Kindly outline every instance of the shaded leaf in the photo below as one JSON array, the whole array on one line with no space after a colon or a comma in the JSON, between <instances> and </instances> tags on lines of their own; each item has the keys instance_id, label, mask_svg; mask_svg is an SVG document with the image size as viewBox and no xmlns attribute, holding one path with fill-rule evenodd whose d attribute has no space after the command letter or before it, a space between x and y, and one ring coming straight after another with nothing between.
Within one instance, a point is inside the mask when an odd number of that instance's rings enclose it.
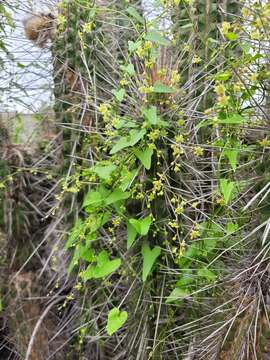
<instances>
[{"instance_id":1,"label":"shaded leaf","mask_svg":"<svg viewBox=\"0 0 270 360\"><path fill-rule=\"evenodd\" d=\"M126 11L127 11L128 14L134 18L139 22L142 24L144 24L144 20L142 16L139 13L134 7L130 6L131 7L128 7Z\"/></svg>"},{"instance_id":2,"label":"shaded leaf","mask_svg":"<svg viewBox=\"0 0 270 360\"><path fill-rule=\"evenodd\" d=\"M131 185L136 177L138 173L138 169L134 169L130 171L126 169L123 169L121 173L121 184L119 187L124 191L126 191Z\"/></svg>"},{"instance_id":3,"label":"shaded leaf","mask_svg":"<svg viewBox=\"0 0 270 360\"><path fill-rule=\"evenodd\" d=\"M135 228L128 222L127 223L127 249L129 249L133 244L136 238L137 234L137 232Z\"/></svg>"},{"instance_id":4,"label":"shaded leaf","mask_svg":"<svg viewBox=\"0 0 270 360\"><path fill-rule=\"evenodd\" d=\"M224 149L224 154L228 159L233 170L235 171L237 167L237 161L238 155L240 151L240 143L238 142L233 144L233 148L228 148Z\"/></svg>"},{"instance_id":5,"label":"shaded leaf","mask_svg":"<svg viewBox=\"0 0 270 360\"><path fill-rule=\"evenodd\" d=\"M109 212L107 212L97 213L96 211L90 215L87 219L86 221L87 223L87 229L89 233L92 233L96 231L101 227L110 219L111 215Z\"/></svg>"},{"instance_id":6,"label":"shaded leaf","mask_svg":"<svg viewBox=\"0 0 270 360\"><path fill-rule=\"evenodd\" d=\"M222 119L218 119L218 123L223 124L243 124L245 121L244 117L239 114L232 114L228 116L227 117Z\"/></svg>"},{"instance_id":7,"label":"shaded leaf","mask_svg":"<svg viewBox=\"0 0 270 360\"><path fill-rule=\"evenodd\" d=\"M181 301L182 300L190 295L190 292L186 290L176 287L175 290L174 288L168 297L167 296L166 303L172 303L177 301Z\"/></svg>"},{"instance_id":8,"label":"shaded leaf","mask_svg":"<svg viewBox=\"0 0 270 360\"><path fill-rule=\"evenodd\" d=\"M121 64L120 69L123 71L127 73L131 76L135 75L136 73L134 67L134 65L130 63L131 64L126 65L122 65Z\"/></svg>"},{"instance_id":9,"label":"shaded leaf","mask_svg":"<svg viewBox=\"0 0 270 360\"><path fill-rule=\"evenodd\" d=\"M88 206L97 207L101 205L104 199L104 198L100 192L98 191L89 191L85 197L84 200L83 205L82 207L84 208Z\"/></svg>"},{"instance_id":10,"label":"shaded leaf","mask_svg":"<svg viewBox=\"0 0 270 360\"><path fill-rule=\"evenodd\" d=\"M209 281L213 281L215 280L217 276L210 270L206 268L202 268L198 270L197 273L198 276L204 278Z\"/></svg>"},{"instance_id":11,"label":"shaded leaf","mask_svg":"<svg viewBox=\"0 0 270 360\"><path fill-rule=\"evenodd\" d=\"M132 42L134 41L128 41L128 48L130 52L134 52L135 51L141 46L142 42L143 41Z\"/></svg>"},{"instance_id":12,"label":"shaded leaf","mask_svg":"<svg viewBox=\"0 0 270 360\"><path fill-rule=\"evenodd\" d=\"M217 73L214 77L215 80L222 81L227 81L232 75L233 74L229 71L225 72Z\"/></svg>"},{"instance_id":13,"label":"shaded leaf","mask_svg":"<svg viewBox=\"0 0 270 360\"><path fill-rule=\"evenodd\" d=\"M226 230L227 234L231 234L236 232L239 228L239 225L237 223L229 222L226 227Z\"/></svg>"},{"instance_id":14,"label":"shaded leaf","mask_svg":"<svg viewBox=\"0 0 270 360\"><path fill-rule=\"evenodd\" d=\"M83 233L84 233L85 228L85 224L81 219L77 219L77 220L71 231L67 241L64 248L67 250L68 249L74 245L79 236Z\"/></svg>"}]
</instances>

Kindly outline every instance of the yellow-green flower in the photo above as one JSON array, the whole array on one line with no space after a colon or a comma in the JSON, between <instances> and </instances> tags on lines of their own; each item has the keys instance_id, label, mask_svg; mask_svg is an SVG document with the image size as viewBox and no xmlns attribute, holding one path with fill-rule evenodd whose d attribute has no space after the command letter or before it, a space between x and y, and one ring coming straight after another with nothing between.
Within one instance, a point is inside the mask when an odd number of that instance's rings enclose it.
<instances>
[{"instance_id":1,"label":"yellow-green flower","mask_svg":"<svg viewBox=\"0 0 270 360\"><path fill-rule=\"evenodd\" d=\"M214 89L217 95L221 96L225 95L225 86L223 84L220 84L216 85Z\"/></svg>"},{"instance_id":2,"label":"yellow-green flower","mask_svg":"<svg viewBox=\"0 0 270 360\"><path fill-rule=\"evenodd\" d=\"M171 79L172 85L176 85L180 82L181 78L181 75L179 74L177 70L174 70L172 73Z\"/></svg>"},{"instance_id":3,"label":"yellow-green flower","mask_svg":"<svg viewBox=\"0 0 270 360\"><path fill-rule=\"evenodd\" d=\"M94 27L94 23L93 22L90 22L83 24L83 32L86 33L91 33Z\"/></svg>"},{"instance_id":4,"label":"yellow-green flower","mask_svg":"<svg viewBox=\"0 0 270 360\"><path fill-rule=\"evenodd\" d=\"M194 147L193 153L197 156L203 156L204 154L204 149L201 147L196 147L195 149Z\"/></svg>"},{"instance_id":5,"label":"yellow-green flower","mask_svg":"<svg viewBox=\"0 0 270 360\"><path fill-rule=\"evenodd\" d=\"M62 31L64 28L65 22L66 24L66 19L64 15L60 14L59 14L57 18L58 25L60 30Z\"/></svg>"},{"instance_id":6,"label":"yellow-green flower","mask_svg":"<svg viewBox=\"0 0 270 360\"><path fill-rule=\"evenodd\" d=\"M231 27L231 24L230 23L225 21L226 22L223 22L221 27L222 33L226 35L229 31Z\"/></svg>"},{"instance_id":7,"label":"yellow-green flower","mask_svg":"<svg viewBox=\"0 0 270 360\"><path fill-rule=\"evenodd\" d=\"M266 138L265 138L261 140L260 139L259 144L263 147L269 146L269 140Z\"/></svg>"},{"instance_id":8,"label":"yellow-green flower","mask_svg":"<svg viewBox=\"0 0 270 360\"><path fill-rule=\"evenodd\" d=\"M199 230L195 230L195 229L191 231L190 238L193 239L199 238L200 236L201 235Z\"/></svg>"}]
</instances>

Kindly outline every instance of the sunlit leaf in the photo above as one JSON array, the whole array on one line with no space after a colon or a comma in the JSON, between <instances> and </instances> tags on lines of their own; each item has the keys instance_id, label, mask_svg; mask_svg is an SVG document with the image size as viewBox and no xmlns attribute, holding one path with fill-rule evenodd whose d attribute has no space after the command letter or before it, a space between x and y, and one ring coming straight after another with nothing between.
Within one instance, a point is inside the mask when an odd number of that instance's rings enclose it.
<instances>
[{"instance_id":1,"label":"sunlit leaf","mask_svg":"<svg viewBox=\"0 0 270 360\"><path fill-rule=\"evenodd\" d=\"M148 121L150 125L156 125L158 120L157 113L157 108L155 106L151 106L151 107L142 109L142 113L147 121Z\"/></svg>"},{"instance_id":2,"label":"sunlit leaf","mask_svg":"<svg viewBox=\"0 0 270 360\"><path fill-rule=\"evenodd\" d=\"M108 253L105 249L98 254L96 261L98 263L95 265L89 265L86 270L82 273L82 277L85 281L89 280L93 278L96 279L105 277L109 275L115 271L120 267L121 263L121 259L117 259L111 260L110 261Z\"/></svg>"},{"instance_id":3,"label":"sunlit leaf","mask_svg":"<svg viewBox=\"0 0 270 360\"><path fill-rule=\"evenodd\" d=\"M108 180L110 177L112 173L116 168L117 167L113 164L109 164L107 165L97 165L92 168L92 169L101 179Z\"/></svg>"},{"instance_id":4,"label":"sunlit leaf","mask_svg":"<svg viewBox=\"0 0 270 360\"><path fill-rule=\"evenodd\" d=\"M145 40L147 40L158 44L161 45L167 46L170 45L170 41L159 33L158 31L152 30L153 31L149 31L145 37Z\"/></svg>"},{"instance_id":5,"label":"sunlit leaf","mask_svg":"<svg viewBox=\"0 0 270 360\"><path fill-rule=\"evenodd\" d=\"M146 217L142 219L138 220L136 219L131 219L129 220L130 224L134 227L139 234L143 236L147 235L148 232L153 220L152 221L152 216L151 214Z\"/></svg>"},{"instance_id":6,"label":"sunlit leaf","mask_svg":"<svg viewBox=\"0 0 270 360\"><path fill-rule=\"evenodd\" d=\"M117 188L109 195L105 201L105 204L108 205L109 205L118 201L123 200L129 198L130 194L128 192L124 192L122 189L118 188Z\"/></svg>"},{"instance_id":7,"label":"sunlit leaf","mask_svg":"<svg viewBox=\"0 0 270 360\"><path fill-rule=\"evenodd\" d=\"M233 41L237 40L238 39L238 35L237 34L232 32L229 32L225 34L225 36L228 40Z\"/></svg>"},{"instance_id":8,"label":"sunlit leaf","mask_svg":"<svg viewBox=\"0 0 270 360\"><path fill-rule=\"evenodd\" d=\"M149 170L151 167L151 161L153 153L153 149L148 147L144 150L135 150L134 152L136 156L141 162L146 169Z\"/></svg>"},{"instance_id":9,"label":"sunlit leaf","mask_svg":"<svg viewBox=\"0 0 270 360\"><path fill-rule=\"evenodd\" d=\"M225 204L228 204L230 201L232 197L235 186L236 183L234 181L230 181L227 179L220 179L220 190L224 198L225 202Z\"/></svg>"},{"instance_id":10,"label":"sunlit leaf","mask_svg":"<svg viewBox=\"0 0 270 360\"><path fill-rule=\"evenodd\" d=\"M117 308L114 308L109 311L106 329L109 336L110 336L113 334L120 328L124 325L127 320L128 316L128 313L125 311L121 311Z\"/></svg>"},{"instance_id":11,"label":"sunlit leaf","mask_svg":"<svg viewBox=\"0 0 270 360\"><path fill-rule=\"evenodd\" d=\"M176 92L176 89L172 87L171 87L159 82L157 82L154 84L153 91L156 93L172 93Z\"/></svg>"},{"instance_id":12,"label":"sunlit leaf","mask_svg":"<svg viewBox=\"0 0 270 360\"><path fill-rule=\"evenodd\" d=\"M143 138L146 133L146 129L136 130L138 129L133 129L130 131L130 135L123 137L121 137L113 147L110 152L110 154L114 154L123 149L134 145Z\"/></svg>"},{"instance_id":13,"label":"sunlit leaf","mask_svg":"<svg viewBox=\"0 0 270 360\"><path fill-rule=\"evenodd\" d=\"M142 278L144 283L145 282L155 263L161 252L161 251L160 247L156 246L152 249L150 248L148 244L144 244L142 247L143 265L143 273Z\"/></svg>"},{"instance_id":14,"label":"sunlit leaf","mask_svg":"<svg viewBox=\"0 0 270 360\"><path fill-rule=\"evenodd\" d=\"M123 101L126 91L125 93L125 89L122 88L118 90L114 90L112 91L114 95L119 102Z\"/></svg>"}]
</instances>

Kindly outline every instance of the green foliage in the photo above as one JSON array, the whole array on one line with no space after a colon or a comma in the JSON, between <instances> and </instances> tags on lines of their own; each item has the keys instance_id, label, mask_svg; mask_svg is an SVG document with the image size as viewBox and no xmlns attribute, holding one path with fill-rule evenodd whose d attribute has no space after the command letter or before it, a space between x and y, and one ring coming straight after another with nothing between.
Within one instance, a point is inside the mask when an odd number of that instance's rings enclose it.
<instances>
[{"instance_id":1,"label":"green foliage","mask_svg":"<svg viewBox=\"0 0 270 360\"><path fill-rule=\"evenodd\" d=\"M166 85L159 82L156 82L154 85L154 89L152 90L156 93L165 94L175 93L176 91L176 89L172 87Z\"/></svg>"},{"instance_id":2,"label":"green foliage","mask_svg":"<svg viewBox=\"0 0 270 360\"><path fill-rule=\"evenodd\" d=\"M110 163L111 164L106 164L98 166L93 167L92 170L93 171L102 179L104 180L108 180L110 177L113 171L116 170L117 167L114 164Z\"/></svg>"},{"instance_id":3,"label":"green foliage","mask_svg":"<svg viewBox=\"0 0 270 360\"><path fill-rule=\"evenodd\" d=\"M113 93L116 98L119 102L122 102L125 96L125 89L118 89L120 90L115 91L117 90L113 90Z\"/></svg>"},{"instance_id":4,"label":"green foliage","mask_svg":"<svg viewBox=\"0 0 270 360\"><path fill-rule=\"evenodd\" d=\"M143 271L142 278L143 282L145 282L151 271L158 257L160 256L161 250L158 246L155 246L152 250L147 243L142 246L142 250L141 250L143 258Z\"/></svg>"},{"instance_id":5,"label":"green foliage","mask_svg":"<svg viewBox=\"0 0 270 360\"><path fill-rule=\"evenodd\" d=\"M152 148L151 148L148 147L143 150L135 150L134 152L136 156L141 162L146 169L149 170L151 167L151 161L153 153L154 152Z\"/></svg>"},{"instance_id":6,"label":"green foliage","mask_svg":"<svg viewBox=\"0 0 270 360\"><path fill-rule=\"evenodd\" d=\"M176 302L179 304L179 300L181 302L182 300L190 295L189 292L180 288L176 288L172 290L172 291L169 295L166 300L167 305L168 304Z\"/></svg>"},{"instance_id":7,"label":"green foliage","mask_svg":"<svg viewBox=\"0 0 270 360\"><path fill-rule=\"evenodd\" d=\"M236 184L234 181L230 181L227 179L220 179L220 190L224 198L225 202L225 204L228 204L232 198L234 190L235 190Z\"/></svg>"},{"instance_id":8,"label":"green foliage","mask_svg":"<svg viewBox=\"0 0 270 360\"><path fill-rule=\"evenodd\" d=\"M104 251L100 252L96 258L96 265L89 265L86 270L82 273L82 279L85 281L92 279L97 279L105 277L116 271L120 266L121 264L121 259L117 259L111 260L109 259L109 255L107 251L103 250Z\"/></svg>"},{"instance_id":9,"label":"green foliage","mask_svg":"<svg viewBox=\"0 0 270 360\"><path fill-rule=\"evenodd\" d=\"M124 325L127 320L128 316L128 313L125 311L121 311L117 308L112 308L114 309L111 309L108 315L108 319L106 328L108 335L110 335L111 336L113 334Z\"/></svg>"},{"instance_id":10,"label":"green foliage","mask_svg":"<svg viewBox=\"0 0 270 360\"><path fill-rule=\"evenodd\" d=\"M131 130L129 135L121 137L112 148L110 152L110 154L114 154L125 148L133 146L137 143L143 138L146 133L146 130L144 129L138 130L135 129Z\"/></svg>"},{"instance_id":11,"label":"green foliage","mask_svg":"<svg viewBox=\"0 0 270 360\"><path fill-rule=\"evenodd\" d=\"M133 244L136 238L137 234L137 232L133 225L129 222L127 222L127 248L129 249Z\"/></svg>"},{"instance_id":12,"label":"green foliage","mask_svg":"<svg viewBox=\"0 0 270 360\"><path fill-rule=\"evenodd\" d=\"M170 41L160 34L160 32L156 31L149 31L145 37L145 39L154 43L158 43L156 44L161 45L167 46L170 45Z\"/></svg>"},{"instance_id":13,"label":"green foliage","mask_svg":"<svg viewBox=\"0 0 270 360\"><path fill-rule=\"evenodd\" d=\"M129 222L135 229L139 234L143 236L147 235L147 234L152 223L152 215L148 215L148 216L144 218L139 220L135 219L130 219Z\"/></svg>"}]
</instances>

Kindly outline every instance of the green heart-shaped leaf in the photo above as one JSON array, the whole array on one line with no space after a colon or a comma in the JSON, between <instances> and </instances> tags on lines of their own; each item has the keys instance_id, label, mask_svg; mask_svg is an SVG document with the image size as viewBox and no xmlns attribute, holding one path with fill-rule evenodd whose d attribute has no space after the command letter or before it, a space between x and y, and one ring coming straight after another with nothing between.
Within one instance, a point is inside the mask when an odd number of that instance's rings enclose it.
<instances>
[{"instance_id":1,"label":"green heart-shaped leaf","mask_svg":"<svg viewBox=\"0 0 270 360\"><path fill-rule=\"evenodd\" d=\"M89 206L93 207L97 207L102 204L103 200L104 200L100 192L96 191L89 191L86 195L84 199L83 206L82 206L83 208Z\"/></svg>"},{"instance_id":2,"label":"green heart-shaped leaf","mask_svg":"<svg viewBox=\"0 0 270 360\"><path fill-rule=\"evenodd\" d=\"M148 121L150 125L156 125L158 120L157 113L157 108L154 106L149 107L151 108L143 108L142 113L147 121Z\"/></svg>"},{"instance_id":3,"label":"green heart-shaped leaf","mask_svg":"<svg viewBox=\"0 0 270 360\"><path fill-rule=\"evenodd\" d=\"M126 91L125 93L125 89L122 88L118 90L114 90L112 91L114 95L119 102L123 101Z\"/></svg>"},{"instance_id":4,"label":"green heart-shaped leaf","mask_svg":"<svg viewBox=\"0 0 270 360\"><path fill-rule=\"evenodd\" d=\"M229 32L225 34L226 38L231 41L234 41L238 39L238 35L237 34L232 32Z\"/></svg>"},{"instance_id":5,"label":"green heart-shaped leaf","mask_svg":"<svg viewBox=\"0 0 270 360\"><path fill-rule=\"evenodd\" d=\"M128 49L130 52L134 52L135 51L141 46L142 42L143 41L138 40L140 41L135 42L131 41L128 41Z\"/></svg>"},{"instance_id":6,"label":"green heart-shaped leaf","mask_svg":"<svg viewBox=\"0 0 270 360\"><path fill-rule=\"evenodd\" d=\"M121 137L113 147L110 152L110 154L114 154L123 149L127 147L134 146L137 142L143 138L146 133L146 129L139 130L135 129L134 129L130 131L130 135L129 136Z\"/></svg>"},{"instance_id":7,"label":"green heart-shaped leaf","mask_svg":"<svg viewBox=\"0 0 270 360\"><path fill-rule=\"evenodd\" d=\"M200 268L202 269L198 269L197 273L199 277L205 278L206 280L210 282L215 280L217 276L210 270L206 268Z\"/></svg>"},{"instance_id":8,"label":"green heart-shaped leaf","mask_svg":"<svg viewBox=\"0 0 270 360\"><path fill-rule=\"evenodd\" d=\"M131 64L126 65L122 65L121 64L120 69L125 72L131 76L135 75L136 73L134 67L134 65L130 63Z\"/></svg>"},{"instance_id":9,"label":"green heart-shaped leaf","mask_svg":"<svg viewBox=\"0 0 270 360\"><path fill-rule=\"evenodd\" d=\"M134 152L136 156L141 162L146 169L149 170L151 167L151 161L153 153L153 149L148 147L143 150L135 150Z\"/></svg>"},{"instance_id":10,"label":"green heart-shaped leaf","mask_svg":"<svg viewBox=\"0 0 270 360\"><path fill-rule=\"evenodd\" d=\"M125 311L121 311L117 308L113 308L113 309L109 311L106 329L109 336L110 334L110 336L114 333L120 328L124 325L127 320L128 316L128 313Z\"/></svg>"},{"instance_id":11,"label":"green heart-shaped leaf","mask_svg":"<svg viewBox=\"0 0 270 360\"><path fill-rule=\"evenodd\" d=\"M155 30L151 30L145 37L145 39L152 42L157 43L157 44L166 46L170 45L170 41L163 36L157 31Z\"/></svg>"},{"instance_id":12,"label":"green heart-shaped leaf","mask_svg":"<svg viewBox=\"0 0 270 360\"><path fill-rule=\"evenodd\" d=\"M224 154L228 159L233 170L235 171L237 167L237 161L238 155L240 151L240 146L241 146L240 142L235 142L237 141L233 142L235 143L229 144L228 145L233 147L228 147L224 149ZM225 145L227 146L227 144Z\"/></svg>"},{"instance_id":13,"label":"green heart-shaped leaf","mask_svg":"<svg viewBox=\"0 0 270 360\"><path fill-rule=\"evenodd\" d=\"M131 185L136 177L138 173L138 169L134 169L130 171L126 169L123 169L121 173L121 183L120 188L124 191L126 191Z\"/></svg>"},{"instance_id":14,"label":"green heart-shaped leaf","mask_svg":"<svg viewBox=\"0 0 270 360\"><path fill-rule=\"evenodd\" d=\"M118 201L123 200L129 198L130 194L128 192L124 192L121 188L117 188L109 195L105 201L105 204L108 205L109 205Z\"/></svg>"},{"instance_id":15,"label":"green heart-shaped leaf","mask_svg":"<svg viewBox=\"0 0 270 360\"><path fill-rule=\"evenodd\" d=\"M224 198L225 202L225 204L228 204L230 201L232 197L234 189L236 184L234 181L230 181L227 179L220 179L220 190Z\"/></svg>"},{"instance_id":16,"label":"green heart-shaped leaf","mask_svg":"<svg viewBox=\"0 0 270 360\"><path fill-rule=\"evenodd\" d=\"M152 90L156 93L172 93L176 92L176 89L168 86L162 83L158 82L157 81L154 85L154 90Z\"/></svg>"},{"instance_id":17,"label":"green heart-shaped leaf","mask_svg":"<svg viewBox=\"0 0 270 360\"><path fill-rule=\"evenodd\" d=\"M166 303L171 303L182 300L191 294L187 291L188 290L182 289L177 287L177 288L174 289L167 298L166 301Z\"/></svg>"},{"instance_id":18,"label":"green heart-shaped leaf","mask_svg":"<svg viewBox=\"0 0 270 360\"><path fill-rule=\"evenodd\" d=\"M102 278L106 276L107 276L113 272L118 269L121 264L121 259L117 259L111 260L110 261L108 253L105 249L99 253L96 260L98 264L94 265L89 265L86 270L82 273L82 277L84 281L86 281L93 278L95 279Z\"/></svg>"},{"instance_id":19,"label":"green heart-shaped leaf","mask_svg":"<svg viewBox=\"0 0 270 360\"><path fill-rule=\"evenodd\" d=\"M92 168L92 169L101 179L108 180L110 177L112 173L116 168L117 167L113 164L107 164L109 165L97 166L97 165Z\"/></svg>"},{"instance_id":20,"label":"green heart-shaped leaf","mask_svg":"<svg viewBox=\"0 0 270 360\"><path fill-rule=\"evenodd\" d=\"M159 256L161 252L161 251L160 247L156 246L151 250L148 244L144 244L142 247L143 265L143 273L142 278L144 283L145 282L156 260Z\"/></svg>"},{"instance_id":21,"label":"green heart-shaped leaf","mask_svg":"<svg viewBox=\"0 0 270 360\"><path fill-rule=\"evenodd\" d=\"M245 122L245 118L239 114L231 114L227 116L228 117L218 119L218 123L223 124L243 124Z\"/></svg>"},{"instance_id":22,"label":"green heart-shaped leaf","mask_svg":"<svg viewBox=\"0 0 270 360\"><path fill-rule=\"evenodd\" d=\"M142 16L139 13L134 7L131 6L126 9L128 10L126 10L129 15L133 17L139 22L142 24L144 24L144 20Z\"/></svg>"},{"instance_id":23,"label":"green heart-shaped leaf","mask_svg":"<svg viewBox=\"0 0 270 360\"><path fill-rule=\"evenodd\" d=\"M69 236L67 241L65 245L65 250L69 249L70 247L74 246L76 241L81 234L83 234L86 227L85 223L80 219L78 219L72 229Z\"/></svg>"},{"instance_id":24,"label":"green heart-shaped leaf","mask_svg":"<svg viewBox=\"0 0 270 360\"><path fill-rule=\"evenodd\" d=\"M131 219L129 220L130 224L134 227L139 234L143 236L147 235L148 232L153 220L152 221L152 216L151 214L144 218L139 220L135 219Z\"/></svg>"},{"instance_id":25,"label":"green heart-shaped leaf","mask_svg":"<svg viewBox=\"0 0 270 360\"><path fill-rule=\"evenodd\" d=\"M127 223L127 249L129 249L133 244L136 238L137 234L137 232L135 228L128 222Z\"/></svg>"}]
</instances>

